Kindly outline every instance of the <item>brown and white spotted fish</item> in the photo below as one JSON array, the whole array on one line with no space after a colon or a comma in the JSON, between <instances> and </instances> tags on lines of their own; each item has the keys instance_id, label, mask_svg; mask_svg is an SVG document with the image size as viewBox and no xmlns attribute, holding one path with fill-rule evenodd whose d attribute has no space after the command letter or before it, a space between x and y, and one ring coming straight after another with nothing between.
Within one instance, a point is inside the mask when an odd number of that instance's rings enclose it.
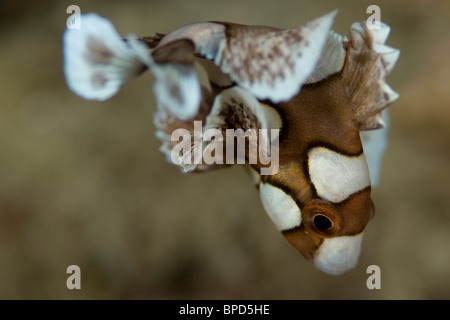
<instances>
[{"instance_id":1,"label":"brown and white spotted fish","mask_svg":"<svg viewBox=\"0 0 450 320\"><path fill-rule=\"evenodd\" d=\"M370 29L365 22L352 24L348 37L340 35L331 30L336 10L300 27L285 29L261 26L250 26L224 22L203 22L186 25L166 34L140 38L132 36L122 39L109 21L92 13L81 16L81 29L66 30L64 37L64 71L69 88L85 99L104 100L114 95L124 83L148 69L156 77L153 89L158 105L155 121L158 136L162 141L161 149L169 160L173 159L172 152L179 140L171 139L173 131L181 128L193 133L195 121L201 121L204 130L215 129L221 132L231 129L279 130L276 139L267 131L257 142L276 146L278 167L269 174L260 174L267 165L260 157L255 161L246 164L259 190L263 206L279 231L286 237L290 244L322 271L332 274L340 274L352 268L357 264L365 227L374 214L374 205L371 199L371 189L378 176L380 160L385 147L385 132L382 111L399 97L386 83L386 78L394 66L400 51L384 45L391 28L382 23L379 29ZM186 171L204 171L227 167L228 163L207 164L198 162L188 164L180 157L177 163ZM201 85L196 64L205 70L209 83ZM194 152L205 153L213 139L191 149ZM246 147L245 157L248 161L250 147Z\"/></svg>"}]
</instances>

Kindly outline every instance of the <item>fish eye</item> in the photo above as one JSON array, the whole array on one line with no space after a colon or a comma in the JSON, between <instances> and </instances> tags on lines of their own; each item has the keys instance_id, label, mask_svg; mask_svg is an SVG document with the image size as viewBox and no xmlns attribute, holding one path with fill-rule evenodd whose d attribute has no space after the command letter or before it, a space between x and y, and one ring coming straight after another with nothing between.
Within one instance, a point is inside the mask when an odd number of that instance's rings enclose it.
<instances>
[{"instance_id":1,"label":"fish eye","mask_svg":"<svg viewBox=\"0 0 450 320\"><path fill-rule=\"evenodd\" d=\"M321 199L314 199L304 206L302 212L302 220L306 228L310 231L321 237L335 237L341 232L342 228L342 216L338 209L331 203L325 200Z\"/></svg>"},{"instance_id":2,"label":"fish eye","mask_svg":"<svg viewBox=\"0 0 450 320\"><path fill-rule=\"evenodd\" d=\"M324 231L328 230L333 227L334 224L333 221L326 216L322 214L315 214L313 218L313 222L316 228L320 231Z\"/></svg>"}]
</instances>

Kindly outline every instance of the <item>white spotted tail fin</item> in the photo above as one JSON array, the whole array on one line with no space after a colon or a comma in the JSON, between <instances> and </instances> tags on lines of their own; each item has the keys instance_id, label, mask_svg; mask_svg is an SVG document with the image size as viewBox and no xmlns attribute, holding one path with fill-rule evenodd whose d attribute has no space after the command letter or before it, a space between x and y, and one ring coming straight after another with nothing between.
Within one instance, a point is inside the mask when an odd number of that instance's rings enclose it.
<instances>
[{"instance_id":1,"label":"white spotted tail fin","mask_svg":"<svg viewBox=\"0 0 450 320\"><path fill-rule=\"evenodd\" d=\"M147 45L132 35L123 40L109 21L93 13L81 15L80 29L67 29L63 35L64 73L68 86L74 93L88 100L105 100L116 94L123 85L146 69L150 70L156 79L154 86L154 93L159 106L182 119L192 119L197 113L202 100L201 87L193 63L194 51L189 49L189 40L185 40L183 44L178 46L171 44L163 49L164 53L159 55L156 49L155 62Z\"/></svg>"},{"instance_id":2,"label":"white spotted tail fin","mask_svg":"<svg viewBox=\"0 0 450 320\"><path fill-rule=\"evenodd\" d=\"M145 64L141 57L149 52L145 44L139 43L133 47L122 39L109 21L93 13L81 15L80 29L66 29L63 38L64 72L68 87L76 94L88 100L105 100L116 94L121 86L137 75L145 69ZM134 38L130 36L129 41Z\"/></svg>"}]
</instances>

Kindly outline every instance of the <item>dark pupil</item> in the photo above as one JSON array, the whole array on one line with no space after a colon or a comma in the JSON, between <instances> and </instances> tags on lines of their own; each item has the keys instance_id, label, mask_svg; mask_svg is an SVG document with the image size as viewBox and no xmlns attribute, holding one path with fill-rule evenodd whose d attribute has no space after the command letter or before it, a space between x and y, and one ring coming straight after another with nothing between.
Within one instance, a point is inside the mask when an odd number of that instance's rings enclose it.
<instances>
[{"instance_id":1,"label":"dark pupil","mask_svg":"<svg viewBox=\"0 0 450 320\"><path fill-rule=\"evenodd\" d=\"M316 227L320 230L326 230L332 227L332 221L325 216L319 214L315 216L313 220Z\"/></svg>"}]
</instances>

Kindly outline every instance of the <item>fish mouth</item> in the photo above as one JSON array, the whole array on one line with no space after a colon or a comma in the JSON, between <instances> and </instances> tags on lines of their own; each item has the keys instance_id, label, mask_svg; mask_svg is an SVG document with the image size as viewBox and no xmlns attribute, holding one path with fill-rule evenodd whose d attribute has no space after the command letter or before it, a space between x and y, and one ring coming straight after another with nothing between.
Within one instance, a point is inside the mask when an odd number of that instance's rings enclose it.
<instances>
[{"instance_id":1,"label":"fish mouth","mask_svg":"<svg viewBox=\"0 0 450 320\"><path fill-rule=\"evenodd\" d=\"M363 237L363 232L359 234L351 236L344 236L325 239L318 250L317 250L313 260L314 265L320 270L331 275L339 275L344 273L353 268L357 265L361 249L361 245Z\"/></svg>"}]
</instances>

